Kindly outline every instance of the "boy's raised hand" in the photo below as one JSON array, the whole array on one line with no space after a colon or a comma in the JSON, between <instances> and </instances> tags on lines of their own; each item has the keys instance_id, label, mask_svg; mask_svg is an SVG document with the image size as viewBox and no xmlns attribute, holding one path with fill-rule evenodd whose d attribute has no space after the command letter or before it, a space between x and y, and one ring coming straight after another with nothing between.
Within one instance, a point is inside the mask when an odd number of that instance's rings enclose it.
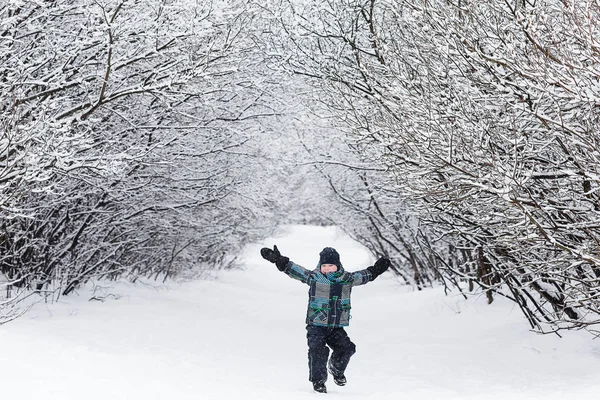
<instances>
[{"instance_id":1,"label":"boy's raised hand","mask_svg":"<svg viewBox=\"0 0 600 400\"><path fill-rule=\"evenodd\" d=\"M283 271L289 262L289 258L281 255L276 245L275 244L273 249L265 248L267 247L261 249L261 256L266 260L276 264L277 268L281 271Z\"/></svg>"},{"instance_id":2,"label":"boy's raised hand","mask_svg":"<svg viewBox=\"0 0 600 400\"><path fill-rule=\"evenodd\" d=\"M390 260L384 257L380 257L374 264L374 268L378 274L380 274L384 272L389 268L391 264Z\"/></svg>"},{"instance_id":3,"label":"boy's raised hand","mask_svg":"<svg viewBox=\"0 0 600 400\"><path fill-rule=\"evenodd\" d=\"M391 264L390 260L384 257L382 257L377 260L373 266L367 268L371 273L372 276L371 281L383 273L389 268Z\"/></svg>"},{"instance_id":4,"label":"boy's raised hand","mask_svg":"<svg viewBox=\"0 0 600 400\"><path fill-rule=\"evenodd\" d=\"M261 256L266 260L271 262L272 263L276 263L277 260L281 255L276 245L275 244L273 250L270 249L265 247L261 249Z\"/></svg>"}]
</instances>

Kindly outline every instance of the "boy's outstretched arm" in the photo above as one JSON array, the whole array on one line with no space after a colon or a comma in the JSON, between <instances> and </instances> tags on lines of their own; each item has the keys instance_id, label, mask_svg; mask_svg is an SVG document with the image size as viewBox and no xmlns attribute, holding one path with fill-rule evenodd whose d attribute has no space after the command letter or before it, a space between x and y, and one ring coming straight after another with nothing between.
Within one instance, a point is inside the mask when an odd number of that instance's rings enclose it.
<instances>
[{"instance_id":1,"label":"boy's outstretched arm","mask_svg":"<svg viewBox=\"0 0 600 400\"><path fill-rule=\"evenodd\" d=\"M359 271L353 273L354 277L354 282L353 286L363 285L374 280L383 273L389 268L391 264L390 260L384 257L381 257L376 261L374 265L367 268L365 270Z\"/></svg>"},{"instance_id":2,"label":"boy's outstretched arm","mask_svg":"<svg viewBox=\"0 0 600 400\"><path fill-rule=\"evenodd\" d=\"M300 281L304 283L308 283L310 272L304 268L290 261L289 258L281 255L276 245L275 245L273 249L265 248L261 248L261 256L265 259L275 264L279 270L285 273L292 278Z\"/></svg>"}]
</instances>

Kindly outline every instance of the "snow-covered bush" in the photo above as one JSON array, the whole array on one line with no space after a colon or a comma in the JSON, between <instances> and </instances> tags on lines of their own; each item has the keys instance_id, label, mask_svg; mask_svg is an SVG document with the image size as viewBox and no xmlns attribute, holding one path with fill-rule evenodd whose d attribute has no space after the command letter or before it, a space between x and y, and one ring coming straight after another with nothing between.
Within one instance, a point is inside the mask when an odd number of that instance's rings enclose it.
<instances>
[{"instance_id":1,"label":"snow-covered bush","mask_svg":"<svg viewBox=\"0 0 600 400\"><path fill-rule=\"evenodd\" d=\"M383 228L366 234L361 240L372 243L391 234L398 251L408 257L407 248L398 245L406 235L420 256L435 262L424 263L457 284L460 279L480 284L492 301L494 291L518 302L534 329L545 330L560 327L584 327L600 323L597 290L600 274L598 222L600 207L598 197L598 114L600 56L596 35L600 21L600 10L596 2L543 2L411 1L343 0L324 2L289 2L280 16L284 28L279 44L286 51L288 69L309 78L338 126L350 133L346 141L358 160L369 161L369 175L349 166L356 175L369 176L362 190L340 192L343 204L350 202L378 218ZM343 188L348 185L339 171L329 175Z\"/></svg>"},{"instance_id":2,"label":"snow-covered bush","mask_svg":"<svg viewBox=\"0 0 600 400\"><path fill-rule=\"evenodd\" d=\"M253 206L241 193L241 185L251 177L254 166L248 162L253 137L263 128L250 122L272 113L263 90L249 72L258 59L249 46L248 35L242 33L252 20L243 3L147 0L141 1L117 1L60 0L49 2L7 2L0 7L0 271L11 284L12 293L3 287L0 298L17 301L18 293L45 292L68 294L91 277L109 278L145 276L166 277L191 268L229 266L243 242L256 233L247 228Z\"/></svg>"}]
</instances>

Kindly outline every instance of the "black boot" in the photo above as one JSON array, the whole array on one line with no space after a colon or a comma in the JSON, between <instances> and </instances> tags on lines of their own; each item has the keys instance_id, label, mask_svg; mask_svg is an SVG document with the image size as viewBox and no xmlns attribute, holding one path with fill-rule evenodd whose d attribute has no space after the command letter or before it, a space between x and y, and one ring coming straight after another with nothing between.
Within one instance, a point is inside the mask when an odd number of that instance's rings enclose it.
<instances>
[{"instance_id":1,"label":"black boot","mask_svg":"<svg viewBox=\"0 0 600 400\"><path fill-rule=\"evenodd\" d=\"M340 375L333 375L333 379L336 385L337 384L339 386L345 386L347 382L347 381L344 375L342 374Z\"/></svg>"},{"instance_id":2,"label":"black boot","mask_svg":"<svg viewBox=\"0 0 600 400\"><path fill-rule=\"evenodd\" d=\"M339 386L345 386L347 382L346 378L343 373L341 373L333 368L331 362L331 360L328 364L328 369L331 374L333 377L334 383Z\"/></svg>"},{"instance_id":3,"label":"black boot","mask_svg":"<svg viewBox=\"0 0 600 400\"><path fill-rule=\"evenodd\" d=\"M313 388L316 392L323 393L327 393L327 389L324 382L313 382Z\"/></svg>"}]
</instances>

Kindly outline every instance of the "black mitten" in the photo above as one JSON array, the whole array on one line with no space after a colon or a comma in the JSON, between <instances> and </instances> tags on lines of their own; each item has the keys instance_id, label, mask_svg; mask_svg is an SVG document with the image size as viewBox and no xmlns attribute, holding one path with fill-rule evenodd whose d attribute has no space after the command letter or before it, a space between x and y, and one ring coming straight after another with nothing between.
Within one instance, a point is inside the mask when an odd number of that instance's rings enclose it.
<instances>
[{"instance_id":1,"label":"black mitten","mask_svg":"<svg viewBox=\"0 0 600 400\"><path fill-rule=\"evenodd\" d=\"M273 249L267 248L266 247L261 249L261 256L266 260L272 263L276 263L277 260L281 255L276 245L275 245Z\"/></svg>"},{"instance_id":2,"label":"black mitten","mask_svg":"<svg viewBox=\"0 0 600 400\"><path fill-rule=\"evenodd\" d=\"M391 264L389 259L382 257L381 258L377 260L373 266L367 268L371 273L371 281L372 281L387 270L390 266Z\"/></svg>"},{"instance_id":3,"label":"black mitten","mask_svg":"<svg viewBox=\"0 0 600 400\"><path fill-rule=\"evenodd\" d=\"M265 248L261 248L261 256L266 260L276 264L277 268L281 271L285 269L289 261L289 258L281 255L276 245L275 245L273 249Z\"/></svg>"}]
</instances>

